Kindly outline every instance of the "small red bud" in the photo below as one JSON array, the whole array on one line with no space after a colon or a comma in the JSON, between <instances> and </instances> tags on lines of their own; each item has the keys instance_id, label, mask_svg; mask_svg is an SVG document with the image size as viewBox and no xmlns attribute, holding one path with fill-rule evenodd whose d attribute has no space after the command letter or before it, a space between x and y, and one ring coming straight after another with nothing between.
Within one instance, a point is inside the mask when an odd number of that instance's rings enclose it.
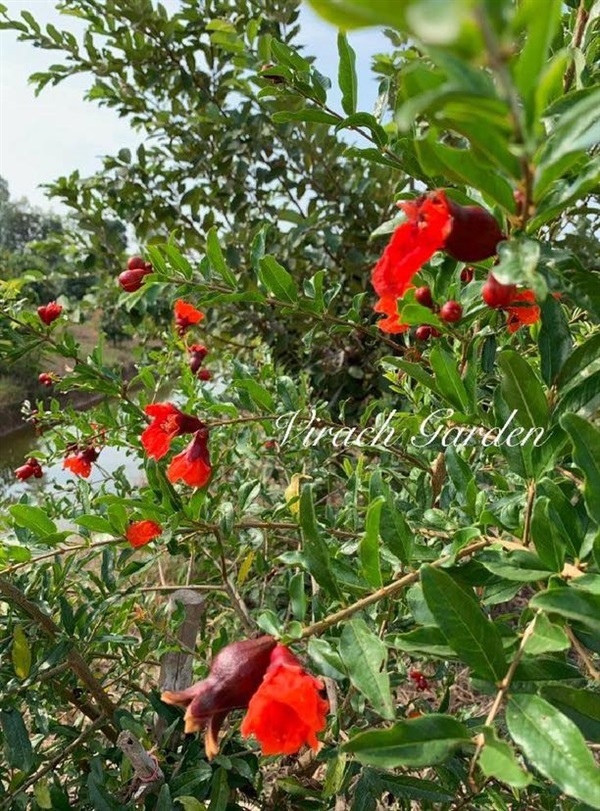
<instances>
[{"instance_id":1,"label":"small red bud","mask_svg":"<svg viewBox=\"0 0 600 811\"><path fill-rule=\"evenodd\" d=\"M145 276L147 276L149 272L146 268L142 267L143 268L129 269L121 273L118 278L120 286L127 292L135 292L140 289L144 281Z\"/></svg>"},{"instance_id":2,"label":"small red bud","mask_svg":"<svg viewBox=\"0 0 600 811\"><path fill-rule=\"evenodd\" d=\"M44 386L49 387L53 385L54 379L52 375L48 373L44 372L39 374L38 379L39 383Z\"/></svg>"},{"instance_id":3,"label":"small red bud","mask_svg":"<svg viewBox=\"0 0 600 811\"><path fill-rule=\"evenodd\" d=\"M127 266L127 270L145 269L147 264L141 256L136 255L128 259Z\"/></svg>"},{"instance_id":4,"label":"small red bud","mask_svg":"<svg viewBox=\"0 0 600 811\"><path fill-rule=\"evenodd\" d=\"M474 276L474 268L470 266L466 266L461 272L460 278L463 283L469 283L473 280Z\"/></svg>"},{"instance_id":5,"label":"small red bud","mask_svg":"<svg viewBox=\"0 0 600 811\"><path fill-rule=\"evenodd\" d=\"M432 327L427 325L422 325L417 328L415 332L415 336L418 340L425 341L429 339L432 335Z\"/></svg>"},{"instance_id":6,"label":"small red bud","mask_svg":"<svg viewBox=\"0 0 600 811\"><path fill-rule=\"evenodd\" d=\"M462 206L448 198L448 205L453 219L451 231L444 245L444 250L455 259L465 262L478 262L490 257L497 253L497 244L505 238L495 218L486 210L478 206Z\"/></svg>"},{"instance_id":7,"label":"small red bud","mask_svg":"<svg viewBox=\"0 0 600 811\"><path fill-rule=\"evenodd\" d=\"M482 289L482 297L484 302L491 308L503 308L509 306L514 299L517 291L517 286L512 284L506 285L502 284L490 273Z\"/></svg>"},{"instance_id":8,"label":"small red bud","mask_svg":"<svg viewBox=\"0 0 600 811\"><path fill-rule=\"evenodd\" d=\"M421 305L429 308L433 308L433 300L430 288L427 286L423 286L415 289L415 299L417 303Z\"/></svg>"},{"instance_id":9,"label":"small red bud","mask_svg":"<svg viewBox=\"0 0 600 811\"><path fill-rule=\"evenodd\" d=\"M441 308L439 314L441 319L449 323L454 323L461 320L463 312L462 306L456 301L450 300L445 303Z\"/></svg>"},{"instance_id":10,"label":"small red bud","mask_svg":"<svg viewBox=\"0 0 600 811\"><path fill-rule=\"evenodd\" d=\"M189 362L189 367L194 374L198 372L208 352L207 348L204 346L199 344L195 344L189 347L188 351L190 355Z\"/></svg>"},{"instance_id":11,"label":"small red bud","mask_svg":"<svg viewBox=\"0 0 600 811\"><path fill-rule=\"evenodd\" d=\"M206 369L200 369L197 375L197 378L201 381L208 381L212 379L212 375L210 371Z\"/></svg>"}]
</instances>

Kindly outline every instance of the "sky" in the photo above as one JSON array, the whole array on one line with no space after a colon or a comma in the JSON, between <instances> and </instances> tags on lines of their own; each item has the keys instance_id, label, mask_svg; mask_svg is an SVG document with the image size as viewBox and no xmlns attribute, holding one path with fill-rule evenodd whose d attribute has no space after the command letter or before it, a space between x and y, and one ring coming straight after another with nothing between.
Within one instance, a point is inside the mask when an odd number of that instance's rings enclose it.
<instances>
[{"instance_id":1,"label":"sky","mask_svg":"<svg viewBox=\"0 0 600 811\"><path fill-rule=\"evenodd\" d=\"M83 176L90 175L100 168L102 155L116 153L122 147L135 147L141 139L115 111L84 100L84 95L92 82L89 76L79 75L69 78L56 87L47 86L37 98L27 80L30 74L47 69L52 63L59 62L59 53L35 48L28 42L17 42L17 31L1 31L0 36L0 174L7 179L12 199L25 197L34 205L60 213L64 210L58 202L48 200L41 185L78 169ZM331 105L339 110L339 93L335 92L337 69L336 29L316 16L305 4L301 12L302 41L308 45L307 53L316 56L316 69L332 78ZM359 93L359 110L371 111L376 97L377 85L369 70L371 55L386 49L386 38L378 29L367 29L349 34L350 41L356 52ZM12 18L19 17L22 10L30 11L42 25L49 23L77 34L83 27L81 22L70 16L61 15L55 8L56 0L2 0ZM161 0L169 11L177 9L178 0Z\"/></svg>"}]
</instances>

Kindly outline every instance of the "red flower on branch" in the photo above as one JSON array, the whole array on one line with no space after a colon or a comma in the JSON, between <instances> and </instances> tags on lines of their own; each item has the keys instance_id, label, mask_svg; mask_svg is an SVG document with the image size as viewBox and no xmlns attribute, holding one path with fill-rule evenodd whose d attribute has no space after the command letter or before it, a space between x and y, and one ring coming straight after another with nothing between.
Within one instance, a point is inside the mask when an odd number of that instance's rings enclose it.
<instances>
[{"instance_id":1,"label":"red flower on branch","mask_svg":"<svg viewBox=\"0 0 600 811\"><path fill-rule=\"evenodd\" d=\"M195 433L191 441L185 450L173 458L167 470L167 478L174 483L181 480L192 487L201 488L207 485L210 479L212 471L207 443L208 439L208 430L204 427Z\"/></svg>"},{"instance_id":2,"label":"red flower on branch","mask_svg":"<svg viewBox=\"0 0 600 811\"><path fill-rule=\"evenodd\" d=\"M208 353L208 349L203 345L195 344L190 346L188 350L190 356L189 361L189 367L194 375L198 372L205 358Z\"/></svg>"},{"instance_id":3,"label":"red flower on branch","mask_svg":"<svg viewBox=\"0 0 600 811\"><path fill-rule=\"evenodd\" d=\"M521 326L534 324L540 319L540 308L535 302L535 295L532 290L525 289L517 293L513 299L510 306L506 307L506 311L508 316L507 326L510 333L517 331Z\"/></svg>"},{"instance_id":4,"label":"red flower on branch","mask_svg":"<svg viewBox=\"0 0 600 811\"><path fill-rule=\"evenodd\" d=\"M141 436L141 442L148 456L156 460L160 460L168 451L172 440L177 436L187 433L194 433L203 427L203 423L197 418L182 412L171 403L155 403L145 407L145 413L153 418L151 423L143 432Z\"/></svg>"},{"instance_id":5,"label":"red flower on branch","mask_svg":"<svg viewBox=\"0 0 600 811\"><path fill-rule=\"evenodd\" d=\"M26 463L15 470L15 475L17 479L24 481L32 477L39 478L43 477L43 471L39 463L35 458L32 457L27 459Z\"/></svg>"},{"instance_id":6,"label":"red flower on branch","mask_svg":"<svg viewBox=\"0 0 600 811\"><path fill-rule=\"evenodd\" d=\"M38 375L38 382L42 385L48 387L52 386L55 381L55 377L51 373L43 372Z\"/></svg>"},{"instance_id":7,"label":"red flower on branch","mask_svg":"<svg viewBox=\"0 0 600 811\"><path fill-rule=\"evenodd\" d=\"M162 527L156 523L150 520L142 520L140 521L131 523L127 529L125 537L132 547L137 548L145 545L155 538L161 535L162 531Z\"/></svg>"},{"instance_id":8,"label":"red flower on branch","mask_svg":"<svg viewBox=\"0 0 600 811\"><path fill-rule=\"evenodd\" d=\"M165 703L185 707L185 732L190 733L202 730L206 725L205 748L208 759L212 759L219 752L218 733L228 713L233 710L247 707L250 700L261 684L264 675L269 665L270 655L277 643L273 637L265 635L260 637L231 644L222 649L214 658L207 678L185 690L177 692L169 691L163 692L161 698Z\"/></svg>"},{"instance_id":9,"label":"red flower on branch","mask_svg":"<svg viewBox=\"0 0 600 811\"><path fill-rule=\"evenodd\" d=\"M178 298L174 306L174 310L176 329L180 336L184 335L188 328L202 320L204 318L204 314L198 310L192 305Z\"/></svg>"},{"instance_id":10,"label":"red flower on branch","mask_svg":"<svg viewBox=\"0 0 600 811\"><path fill-rule=\"evenodd\" d=\"M52 301L47 304L38 307L37 310L38 315L44 324L49 325L59 317L63 309L61 305L57 304L56 301Z\"/></svg>"},{"instance_id":11,"label":"red flower on branch","mask_svg":"<svg viewBox=\"0 0 600 811\"><path fill-rule=\"evenodd\" d=\"M374 309L389 317L378 321L378 326L385 332L403 332L407 327L401 324L397 316L397 300L403 296L409 287L414 276L436 251L444 250L455 258L465 262L480 261L494 254L498 243L504 238L494 217L484 209L476 206L464 207L447 198L443 190L435 190L412 201L398 203L408 219L395 230L372 274L372 284L380 299Z\"/></svg>"},{"instance_id":12,"label":"red flower on branch","mask_svg":"<svg viewBox=\"0 0 600 811\"><path fill-rule=\"evenodd\" d=\"M329 708L328 702L320 696L320 692L324 687L321 681L307 673L294 655L284 645L278 645L271 654L270 664L262 682L250 700L247 713L242 723L241 732L244 737L253 736L259 741L263 755L296 754L305 743L315 750L318 746L316 734L326 727L326 714Z\"/></svg>"},{"instance_id":13,"label":"red flower on branch","mask_svg":"<svg viewBox=\"0 0 600 811\"><path fill-rule=\"evenodd\" d=\"M63 468L68 470L83 478L88 478L91 473L92 465L97 459L99 455L99 451L92 447L89 447L78 452L74 455L67 457L63 462Z\"/></svg>"}]
</instances>

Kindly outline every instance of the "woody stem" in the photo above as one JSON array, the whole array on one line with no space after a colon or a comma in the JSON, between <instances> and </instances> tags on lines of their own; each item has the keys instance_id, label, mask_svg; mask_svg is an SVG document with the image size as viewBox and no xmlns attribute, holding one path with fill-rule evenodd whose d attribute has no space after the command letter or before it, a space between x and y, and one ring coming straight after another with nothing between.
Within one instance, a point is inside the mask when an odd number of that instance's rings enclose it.
<instances>
[{"instance_id":1,"label":"woody stem","mask_svg":"<svg viewBox=\"0 0 600 811\"><path fill-rule=\"evenodd\" d=\"M393 596L419 580L420 572L416 571L405 575L350 605L332 614L317 622L305 627L302 632L301 638L305 639L322 633L331 627L369 606L387 597ZM486 547L494 539L486 539L466 546L455 555L445 555L430 564L433 568L438 568L449 562L454 558L461 559L470 555Z\"/></svg>"}]
</instances>

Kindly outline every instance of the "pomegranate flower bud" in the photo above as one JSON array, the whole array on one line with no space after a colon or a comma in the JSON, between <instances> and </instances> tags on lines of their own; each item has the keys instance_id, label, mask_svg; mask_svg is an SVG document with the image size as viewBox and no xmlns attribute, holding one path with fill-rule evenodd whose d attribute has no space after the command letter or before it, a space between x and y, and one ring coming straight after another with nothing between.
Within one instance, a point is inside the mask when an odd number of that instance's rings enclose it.
<instances>
[{"instance_id":1,"label":"pomegranate flower bud","mask_svg":"<svg viewBox=\"0 0 600 811\"><path fill-rule=\"evenodd\" d=\"M127 270L145 269L146 263L142 257L138 255L130 257L127 263Z\"/></svg>"},{"instance_id":2,"label":"pomegranate flower bud","mask_svg":"<svg viewBox=\"0 0 600 811\"><path fill-rule=\"evenodd\" d=\"M198 372L197 376L198 380L203 381L210 381L212 378L212 373L207 369L200 369Z\"/></svg>"},{"instance_id":3,"label":"pomegranate flower bud","mask_svg":"<svg viewBox=\"0 0 600 811\"><path fill-rule=\"evenodd\" d=\"M44 324L49 325L59 317L63 309L63 307L54 301L52 301L47 304L37 308L38 315Z\"/></svg>"},{"instance_id":4,"label":"pomegranate flower bud","mask_svg":"<svg viewBox=\"0 0 600 811\"><path fill-rule=\"evenodd\" d=\"M135 292L141 288L144 282L145 277L153 271L143 267L141 268L129 269L121 273L118 278L118 281L123 290L130 293Z\"/></svg>"},{"instance_id":5,"label":"pomegranate flower bud","mask_svg":"<svg viewBox=\"0 0 600 811\"><path fill-rule=\"evenodd\" d=\"M505 285L500 283L493 274L490 273L487 280L483 286L482 291L482 297L487 306L493 308L503 308L507 307L512 303L517 291L516 285L512 284Z\"/></svg>"},{"instance_id":6,"label":"pomegranate flower bud","mask_svg":"<svg viewBox=\"0 0 600 811\"><path fill-rule=\"evenodd\" d=\"M167 691L163 692L161 698L165 703L185 707L185 733L193 733L206 727L205 746L207 756L210 760L219 752L218 733L224 720L230 711L247 707L261 683L269 665L271 653L276 645L276 641L272 636L265 635L260 637L230 644L221 650L212 660L208 677L185 690L177 692Z\"/></svg>"},{"instance_id":7,"label":"pomegranate flower bud","mask_svg":"<svg viewBox=\"0 0 600 811\"><path fill-rule=\"evenodd\" d=\"M49 387L53 385L54 381L54 377L49 373L44 372L39 374L38 378L38 382L42 385Z\"/></svg>"},{"instance_id":8,"label":"pomegranate flower bud","mask_svg":"<svg viewBox=\"0 0 600 811\"><path fill-rule=\"evenodd\" d=\"M177 335L183 336L190 327L200 321L204 318L204 314L192 305L179 298L175 303L174 308L174 312Z\"/></svg>"},{"instance_id":9,"label":"pomegranate flower bud","mask_svg":"<svg viewBox=\"0 0 600 811\"><path fill-rule=\"evenodd\" d=\"M452 227L444 245L444 251L457 260L464 262L478 262L493 256L497 251L497 245L505 238L495 218L486 210L477 206L462 206L448 198L447 202L452 216Z\"/></svg>"},{"instance_id":10,"label":"pomegranate flower bud","mask_svg":"<svg viewBox=\"0 0 600 811\"><path fill-rule=\"evenodd\" d=\"M31 457L26 462L26 463L15 470L15 475L19 480L24 481L32 477L39 478L43 477L43 472L39 462L35 458Z\"/></svg>"},{"instance_id":11,"label":"pomegranate flower bud","mask_svg":"<svg viewBox=\"0 0 600 811\"><path fill-rule=\"evenodd\" d=\"M208 352L207 348L204 346L199 344L191 345L188 350L190 355L189 363L189 367L194 375L198 372Z\"/></svg>"}]
</instances>

